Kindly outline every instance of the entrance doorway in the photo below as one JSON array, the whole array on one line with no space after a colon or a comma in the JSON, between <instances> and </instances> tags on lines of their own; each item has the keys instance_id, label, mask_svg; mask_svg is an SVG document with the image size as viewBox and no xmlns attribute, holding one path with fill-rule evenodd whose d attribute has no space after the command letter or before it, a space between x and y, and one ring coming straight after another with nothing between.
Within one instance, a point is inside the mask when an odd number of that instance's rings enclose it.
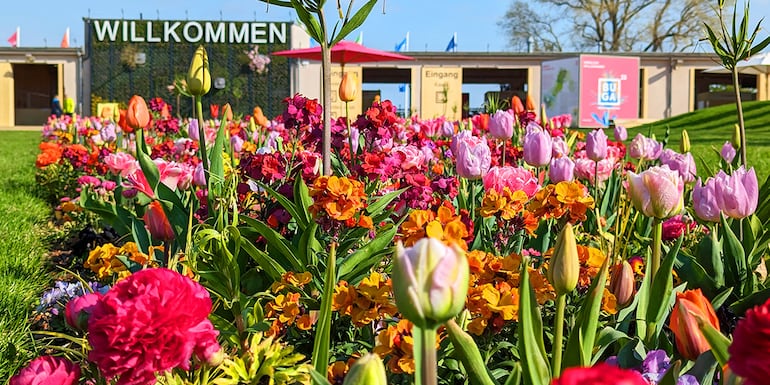
<instances>
[{"instance_id":1,"label":"entrance doorway","mask_svg":"<svg viewBox=\"0 0 770 385\"><path fill-rule=\"evenodd\" d=\"M58 94L59 82L59 73L57 65L45 64L13 64L15 121L15 125L43 125L51 113L51 103L54 96ZM63 100L63 95L58 95L60 100Z\"/></svg>"}]
</instances>

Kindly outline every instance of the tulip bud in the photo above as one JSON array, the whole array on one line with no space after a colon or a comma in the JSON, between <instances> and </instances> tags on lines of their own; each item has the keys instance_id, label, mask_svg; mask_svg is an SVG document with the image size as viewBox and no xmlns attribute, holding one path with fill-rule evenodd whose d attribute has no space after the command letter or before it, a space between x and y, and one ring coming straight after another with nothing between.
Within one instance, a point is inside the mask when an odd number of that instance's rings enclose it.
<instances>
[{"instance_id":1,"label":"tulip bud","mask_svg":"<svg viewBox=\"0 0 770 385\"><path fill-rule=\"evenodd\" d=\"M546 275L558 295L567 294L576 288L579 276L580 265L575 236L572 224L567 223L557 237L552 257Z\"/></svg>"},{"instance_id":2,"label":"tulip bud","mask_svg":"<svg viewBox=\"0 0 770 385\"><path fill-rule=\"evenodd\" d=\"M403 316L419 327L427 329L435 328L458 314L464 308L469 282L469 265L464 252L456 245L449 246L434 238L423 238L410 248L405 249L401 243L397 245L392 275L396 305Z\"/></svg>"},{"instance_id":3,"label":"tulip bud","mask_svg":"<svg viewBox=\"0 0 770 385\"><path fill-rule=\"evenodd\" d=\"M603 129L596 129L586 135L586 144L585 148L588 158L596 162L603 160L607 157L608 150L608 146L607 142L608 138Z\"/></svg>"},{"instance_id":4,"label":"tulip bud","mask_svg":"<svg viewBox=\"0 0 770 385\"><path fill-rule=\"evenodd\" d=\"M267 118L265 116L260 106L255 106L252 112L252 116L254 119L256 124L263 127L267 127L269 122Z\"/></svg>"},{"instance_id":5,"label":"tulip bud","mask_svg":"<svg viewBox=\"0 0 770 385\"><path fill-rule=\"evenodd\" d=\"M545 130L533 129L527 132L524 137L522 146L523 150L523 158L526 163L534 167L542 167L549 164L552 156L553 142L550 136Z\"/></svg>"},{"instance_id":6,"label":"tulip bud","mask_svg":"<svg viewBox=\"0 0 770 385\"><path fill-rule=\"evenodd\" d=\"M628 193L634 207L648 217L664 219L680 213L684 206L683 192L684 188L684 183L678 172L672 170L666 165L656 166L646 170L639 174L628 171Z\"/></svg>"},{"instance_id":7,"label":"tulip bud","mask_svg":"<svg viewBox=\"0 0 770 385\"><path fill-rule=\"evenodd\" d=\"M135 130L144 129L150 123L150 114L145 100L140 95L135 95L130 99L126 115L126 124Z\"/></svg>"},{"instance_id":8,"label":"tulip bud","mask_svg":"<svg viewBox=\"0 0 770 385\"><path fill-rule=\"evenodd\" d=\"M65 311L65 320L68 325L74 329L80 331L86 331L88 327L88 320L95 306L101 297L101 294L97 293L89 293L72 299L66 304Z\"/></svg>"},{"instance_id":9,"label":"tulip bud","mask_svg":"<svg viewBox=\"0 0 770 385\"><path fill-rule=\"evenodd\" d=\"M368 353L356 361L345 377L343 385L357 385L361 384L372 385L387 385L387 378L384 365L378 355L370 353Z\"/></svg>"},{"instance_id":10,"label":"tulip bud","mask_svg":"<svg viewBox=\"0 0 770 385\"><path fill-rule=\"evenodd\" d=\"M356 75L351 73L345 72L342 77L338 92L339 99L344 102L350 102L356 99L358 91L358 87Z\"/></svg>"},{"instance_id":11,"label":"tulip bud","mask_svg":"<svg viewBox=\"0 0 770 385\"><path fill-rule=\"evenodd\" d=\"M518 96L514 95L512 98L511 102L511 106L516 116L526 111L524 106L521 100Z\"/></svg>"},{"instance_id":12,"label":"tulip bud","mask_svg":"<svg viewBox=\"0 0 770 385\"><path fill-rule=\"evenodd\" d=\"M201 44L194 54L187 75L187 89L190 94L194 96L201 96L207 94L211 87L211 76L209 72L209 65L207 55L205 48Z\"/></svg>"},{"instance_id":13,"label":"tulip bud","mask_svg":"<svg viewBox=\"0 0 770 385\"><path fill-rule=\"evenodd\" d=\"M731 141L735 149L740 149L741 145L740 134L740 128L738 124L735 124L733 133Z\"/></svg>"},{"instance_id":14,"label":"tulip bud","mask_svg":"<svg viewBox=\"0 0 770 385\"><path fill-rule=\"evenodd\" d=\"M682 154L686 153L690 151L691 147L690 139L687 130L682 130L681 134L680 151Z\"/></svg>"},{"instance_id":15,"label":"tulip bud","mask_svg":"<svg viewBox=\"0 0 770 385\"><path fill-rule=\"evenodd\" d=\"M694 360L703 353L710 349L710 346L698 325L698 318L719 330L719 322L712 306L708 299L704 297L700 289L695 289L676 294L676 301L671 316L669 326L674 335L677 349L683 357L690 360Z\"/></svg>"},{"instance_id":16,"label":"tulip bud","mask_svg":"<svg viewBox=\"0 0 770 385\"><path fill-rule=\"evenodd\" d=\"M547 126L549 122L546 112L546 108L545 104L541 104L540 115L541 126L545 127Z\"/></svg>"},{"instance_id":17,"label":"tulip bud","mask_svg":"<svg viewBox=\"0 0 770 385\"><path fill-rule=\"evenodd\" d=\"M635 290L635 283L633 270L630 264L625 260L614 266L612 272L610 279L610 285L609 290L615 296L619 307L625 307L632 301Z\"/></svg>"},{"instance_id":18,"label":"tulip bud","mask_svg":"<svg viewBox=\"0 0 770 385\"><path fill-rule=\"evenodd\" d=\"M512 138L515 121L515 116L506 110L499 110L491 115L488 126L490 136L497 139L507 140Z\"/></svg>"},{"instance_id":19,"label":"tulip bud","mask_svg":"<svg viewBox=\"0 0 770 385\"><path fill-rule=\"evenodd\" d=\"M627 131L625 127L620 125L615 125L613 129L613 134L615 141L620 142L622 142L626 140L628 136Z\"/></svg>"},{"instance_id":20,"label":"tulip bud","mask_svg":"<svg viewBox=\"0 0 770 385\"><path fill-rule=\"evenodd\" d=\"M536 109L534 101L531 96L532 95L527 94L526 99L526 110L529 111L535 111Z\"/></svg>"},{"instance_id":21,"label":"tulip bud","mask_svg":"<svg viewBox=\"0 0 770 385\"><path fill-rule=\"evenodd\" d=\"M175 236L170 223L159 201L153 201L148 206L143 218L146 227L154 239L167 241L174 239Z\"/></svg>"},{"instance_id":22,"label":"tulip bud","mask_svg":"<svg viewBox=\"0 0 770 385\"><path fill-rule=\"evenodd\" d=\"M228 122L233 120L233 113L232 108L229 103L226 103L223 107L223 119Z\"/></svg>"}]
</instances>

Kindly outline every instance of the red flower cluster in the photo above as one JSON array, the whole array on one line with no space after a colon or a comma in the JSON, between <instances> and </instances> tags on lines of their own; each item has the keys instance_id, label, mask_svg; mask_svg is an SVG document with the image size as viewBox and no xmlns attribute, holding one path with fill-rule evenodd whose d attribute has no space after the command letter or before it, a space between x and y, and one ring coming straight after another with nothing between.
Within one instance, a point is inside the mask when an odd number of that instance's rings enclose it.
<instances>
[{"instance_id":1,"label":"red flower cluster","mask_svg":"<svg viewBox=\"0 0 770 385\"><path fill-rule=\"evenodd\" d=\"M586 384L597 385L647 385L648 383L638 372L631 370L624 369L604 363L600 363L592 367L577 367L567 368L558 379L554 379L550 385L582 385Z\"/></svg>"},{"instance_id":2,"label":"red flower cluster","mask_svg":"<svg viewBox=\"0 0 770 385\"><path fill-rule=\"evenodd\" d=\"M733 341L729 348L729 358L728 365L733 372L745 378L744 385L755 385L766 384L770 375L770 328L770 299L763 304L747 311L744 319L739 321L733 335Z\"/></svg>"},{"instance_id":3,"label":"red flower cluster","mask_svg":"<svg viewBox=\"0 0 770 385\"><path fill-rule=\"evenodd\" d=\"M209 295L204 287L188 278L168 269L145 269L118 282L95 306L89 322L88 340L92 348L88 358L98 366L105 377L110 378L118 377L117 385L150 385L156 382L155 373L167 371L176 367L189 370L193 354L203 360L211 360L221 349L216 340L217 332L208 318L212 305Z\"/></svg>"}]
</instances>

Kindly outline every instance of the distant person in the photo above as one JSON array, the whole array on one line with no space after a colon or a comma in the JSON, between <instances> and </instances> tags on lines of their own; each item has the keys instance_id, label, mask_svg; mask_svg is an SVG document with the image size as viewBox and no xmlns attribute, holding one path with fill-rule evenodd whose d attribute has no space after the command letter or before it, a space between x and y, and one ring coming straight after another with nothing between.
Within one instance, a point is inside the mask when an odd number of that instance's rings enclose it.
<instances>
[{"instance_id":1,"label":"distant person","mask_svg":"<svg viewBox=\"0 0 770 385\"><path fill-rule=\"evenodd\" d=\"M72 117L75 111L75 105L74 100L65 93L64 95L63 106L63 111L64 115L66 115L70 117Z\"/></svg>"},{"instance_id":2,"label":"distant person","mask_svg":"<svg viewBox=\"0 0 770 385\"><path fill-rule=\"evenodd\" d=\"M55 117L60 118L63 112L59 98L57 93L53 98L51 108L51 114L57 116Z\"/></svg>"}]
</instances>

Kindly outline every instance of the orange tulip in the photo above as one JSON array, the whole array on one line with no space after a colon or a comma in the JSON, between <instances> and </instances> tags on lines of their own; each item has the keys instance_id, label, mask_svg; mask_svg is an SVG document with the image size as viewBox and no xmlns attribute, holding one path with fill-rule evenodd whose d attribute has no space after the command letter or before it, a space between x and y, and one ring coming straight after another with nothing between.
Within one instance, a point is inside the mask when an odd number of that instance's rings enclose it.
<instances>
[{"instance_id":1,"label":"orange tulip","mask_svg":"<svg viewBox=\"0 0 770 385\"><path fill-rule=\"evenodd\" d=\"M227 103L222 107L223 113L223 119L227 121L232 121L233 119L233 113L232 108L229 103Z\"/></svg>"},{"instance_id":2,"label":"orange tulip","mask_svg":"<svg viewBox=\"0 0 770 385\"><path fill-rule=\"evenodd\" d=\"M536 109L536 107L534 101L531 96L532 95L527 94L526 101L526 107L527 111L535 111Z\"/></svg>"},{"instance_id":3,"label":"orange tulip","mask_svg":"<svg viewBox=\"0 0 770 385\"><path fill-rule=\"evenodd\" d=\"M704 297L700 289L695 289L676 294L676 301L670 319L669 327L674 334L677 349L682 356L690 360L694 360L703 353L710 349L710 345L698 327L698 318L708 323L719 331L719 322L712 306L708 299Z\"/></svg>"},{"instance_id":4,"label":"orange tulip","mask_svg":"<svg viewBox=\"0 0 770 385\"><path fill-rule=\"evenodd\" d=\"M129 133L133 132L133 128L128 125L127 118L127 110L122 109L120 110L119 111L119 119L118 124L124 133Z\"/></svg>"},{"instance_id":5,"label":"orange tulip","mask_svg":"<svg viewBox=\"0 0 770 385\"><path fill-rule=\"evenodd\" d=\"M514 95L511 100L511 106L516 116L526 111L523 104L520 98L516 95Z\"/></svg>"},{"instance_id":6,"label":"orange tulip","mask_svg":"<svg viewBox=\"0 0 770 385\"><path fill-rule=\"evenodd\" d=\"M347 72L346 71L343 75L338 92L339 99L344 102L350 102L355 100L358 91L357 88L357 80L354 75Z\"/></svg>"},{"instance_id":7,"label":"orange tulip","mask_svg":"<svg viewBox=\"0 0 770 385\"><path fill-rule=\"evenodd\" d=\"M146 227L154 239L168 241L174 239L175 236L170 223L161 205L158 201L152 201L148 207L143 218Z\"/></svg>"},{"instance_id":8,"label":"orange tulip","mask_svg":"<svg viewBox=\"0 0 770 385\"><path fill-rule=\"evenodd\" d=\"M256 124L266 128L269 122L268 120L263 113L262 109L258 106L255 106L253 110L253 116Z\"/></svg>"},{"instance_id":9,"label":"orange tulip","mask_svg":"<svg viewBox=\"0 0 770 385\"><path fill-rule=\"evenodd\" d=\"M135 95L130 99L126 117L126 121L128 125L134 129L144 129L150 123L150 114L145 100L140 95Z\"/></svg>"}]
</instances>

